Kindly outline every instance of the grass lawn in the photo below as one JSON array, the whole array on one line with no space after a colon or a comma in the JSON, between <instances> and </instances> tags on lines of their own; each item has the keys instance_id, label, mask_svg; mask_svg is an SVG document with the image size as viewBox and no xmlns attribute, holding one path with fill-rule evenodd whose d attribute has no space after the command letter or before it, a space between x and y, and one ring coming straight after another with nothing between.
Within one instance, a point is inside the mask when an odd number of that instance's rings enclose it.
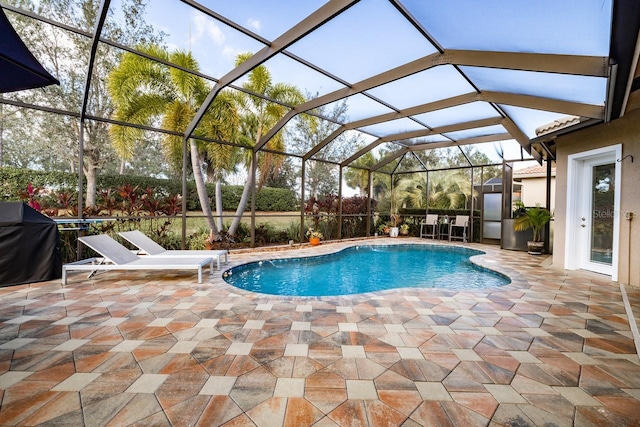
<instances>
[{"instance_id":1,"label":"grass lawn","mask_svg":"<svg viewBox=\"0 0 640 427\"><path fill-rule=\"evenodd\" d=\"M300 216L299 212L256 212L256 225L264 224L268 224L276 230L287 230L294 222L299 228ZM200 211L191 211L187 213L187 235L192 234L200 230L208 229L205 219ZM172 222L171 231L176 234L180 235L182 231L182 223L180 217ZM233 219L235 212L227 211L223 211L223 221L226 227L230 224ZM241 222L249 226L251 222L251 215L249 211L244 213Z\"/></svg>"}]
</instances>

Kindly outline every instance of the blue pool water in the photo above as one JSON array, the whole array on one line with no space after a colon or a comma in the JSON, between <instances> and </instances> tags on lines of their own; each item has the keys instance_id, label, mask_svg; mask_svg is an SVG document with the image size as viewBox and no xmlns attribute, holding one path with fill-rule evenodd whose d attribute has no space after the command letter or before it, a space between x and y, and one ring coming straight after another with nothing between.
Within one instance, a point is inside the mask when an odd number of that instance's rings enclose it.
<instances>
[{"instance_id":1,"label":"blue pool water","mask_svg":"<svg viewBox=\"0 0 640 427\"><path fill-rule=\"evenodd\" d=\"M508 278L496 272L477 266L470 262L469 257L483 252L467 248L427 245L393 245L385 246L376 245L372 246L354 246L333 254L309 257L255 262L235 267L225 272L223 276L228 283L239 288L260 293L295 296L322 296L345 295L405 287L471 289L506 285L511 282Z\"/></svg>"}]
</instances>

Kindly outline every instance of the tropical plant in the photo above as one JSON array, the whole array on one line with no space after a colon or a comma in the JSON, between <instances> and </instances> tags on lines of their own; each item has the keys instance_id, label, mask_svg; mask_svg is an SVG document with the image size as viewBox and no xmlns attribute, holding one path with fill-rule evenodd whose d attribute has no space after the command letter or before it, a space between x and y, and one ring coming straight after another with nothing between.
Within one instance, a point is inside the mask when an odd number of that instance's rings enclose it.
<instances>
[{"instance_id":1,"label":"tropical plant","mask_svg":"<svg viewBox=\"0 0 640 427\"><path fill-rule=\"evenodd\" d=\"M458 169L433 172L429 174L429 207L439 209L462 209L466 207L466 203L472 194L472 187L470 177L465 173Z\"/></svg>"},{"instance_id":2,"label":"tropical plant","mask_svg":"<svg viewBox=\"0 0 640 427\"><path fill-rule=\"evenodd\" d=\"M377 203L375 200L365 197L353 196L353 197L342 198L342 225L341 229L343 238L360 237L364 236L367 231L367 214L369 211L372 215Z\"/></svg>"},{"instance_id":3,"label":"tropical plant","mask_svg":"<svg viewBox=\"0 0 640 427\"><path fill-rule=\"evenodd\" d=\"M38 202L39 194L42 190L42 188L34 187L32 183L28 183L26 191L22 191L19 195L22 201L26 201L28 205L35 210L39 211L43 208L39 200Z\"/></svg>"},{"instance_id":4,"label":"tropical plant","mask_svg":"<svg viewBox=\"0 0 640 427\"><path fill-rule=\"evenodd\" d=\"M305 204L304 209L306 217L310 220L313 225L313 229L319 230L330 239L336 236L334 232L337 230L338 207L339 203L338 196L334 194L328 194L320 198L310 197Z\"/></svg>"},{"instance_id":5,"label":"tropical plant","mask_svg":"<svg viewBox=\"0 0 640 427\"><path fill-rule=\"evenodd\" d=\"M527 208L525 214L515 219L514 226L514 231L525 231L529 229L533 229L533 242L541 242L541 234L543 227L551 220L551 214L547 209L536 206L537 207Z\"/></svg>"},{"instance_id":6,"label":"tropical plant","mask_svg":"<svg viewBox=\"0 0 640 427\"><path fill-rule=\"evenodd\" d=\"M369 191L369 170L360 168L369 168L376 164L379 160L373 152L367 152L351 165L359 167L351 167L347 168L344 174L346 184L350 187L359 189L361 196L367 196ZM388 175L372 173L371 182L372 180L372 195L376 200L381 195L383 195L388 187Z\"/></svg>"},{"instance_id":7,"label":"tropical plant","mask_svg":"<svg viewBox=\"0 0 640 427\"><path fill-rule=\"evenodd\" d=\"M182 134L209 92L209 88L202 78L181 70L169 67L155 61L128 52L123 55L121 62L109 75L108 88L116 106L114 118L120 121L141 125L151 125L155 120L161 119L162 128ZM220 140L233 141L239 121L235 100L226 91L222 91L207 111L195 132L195 137L189 139L191 166L200 204L210 230L209 241L221 239L220 231L214 220L205 183L203 168L205 161L209 167L218 168L217 178L222 177L224 168L232 164L235 148L228 145L198 142L197 136ZM125 159L133 156L136 144L143 138L143 130L133 127L113 126L109 129L112 141L119 155ZM137 49L149 55L194 71L198 71L198 65L191 53L178 50L171 53L158 45L145 45ZM164 134L162 141L167 156L175 167L181 168L183 138L174 134Z\"/></svg>"},{"instance_id":8,"label":"tropical plant","mask_svg":"<svg viewBox=\"0 0 640 427\"><path fill-rule=\"evenodd\" d=\"M422 208L426 206L426 189L425 174L421 173L422 174L413 174L402 178L395 184L391 194L391 203L395 211L402 207L417 208Z\"/></svg>"},{"instance_id":9,"label":"tropical plant","mask_svg":"<svg viewBox=\"0 0 640 427\"><path fill-rule=\"evenodd\" d=\"M239 138L242 143L251 147L258 143L262 138L289 110L284 104L295 105L304 102L305 98L297 87L283 83L273 83L269 70L265 66L261 65L252 70L248 75L248 80L241 86L250 91L263 97L251 95L239 91L236 95L236 100L243 113ZM248 202L250 191L254 184L252 150L245 150L246 154L244 163L247 167L248 175L239 204L232 222L228 230L229 235L235 235ZM261 152L257 159L260 176L257 184L260 188L266 180L268 173L277 171L284 161L284 156L275 154L271 152ZM280 132L270 139L265 146L272 151L284 151L284 142L282 132ZM236 66L240 65L254 55L250 53L243 53L236 57Z\"/></svg>"}]
</instances>

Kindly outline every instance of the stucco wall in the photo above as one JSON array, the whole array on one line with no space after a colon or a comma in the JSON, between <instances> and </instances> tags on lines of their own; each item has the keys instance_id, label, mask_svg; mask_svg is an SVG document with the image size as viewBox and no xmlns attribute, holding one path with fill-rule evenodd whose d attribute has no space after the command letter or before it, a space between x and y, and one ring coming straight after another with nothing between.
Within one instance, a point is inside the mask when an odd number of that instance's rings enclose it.
<instances>
[{"instance_id":1,"label":"stucco wall","mask_svg":"<svg viewBox=\"0 0 640 427\"><path fill-rule=\"evenodd\" d=\"M525 206L534 206L539 205L545 208L546 204L546 178L527 178L523 177L521 181L523 185L522 194L522 200ZM552 177L551 182L551 212L555 212L555 178Z\"/></svg>"},{"instance_id":2,"label":"stucco wall","mask_svg":"<svg viewBox=\"0 0 640 427\"><path fill-rule=\"evenodd\" d=\"M604 124L595 126L558 138L557 145L555 223L555 230L553 266L564 268L565 234L566 216L567 173L568 155L611 145L622 144L623 157L630 154L634 157L634 163L629 157L622 162L621 197L620 228L618 280L622 283L640 286L640 109L626 114L623 118ZM625 214L633 211L633 218L631 222L625 219ZM629 239L629 226L631 226L631 239Z\"/></svg>"}]
</instances>

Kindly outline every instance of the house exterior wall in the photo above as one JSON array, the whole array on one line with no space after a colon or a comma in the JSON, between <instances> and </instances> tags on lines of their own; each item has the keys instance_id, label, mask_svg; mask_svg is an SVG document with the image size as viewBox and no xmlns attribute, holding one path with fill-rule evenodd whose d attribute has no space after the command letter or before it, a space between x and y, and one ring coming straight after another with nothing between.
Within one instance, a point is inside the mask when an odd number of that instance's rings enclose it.
<instances>
[{"instance_id":1,"label":"house exterior wall","mask_svg":"<svg viewBox=\"0 0 640 427\"><path fill-rule=\"evenodd\" d=\"M640 109L626 113L624 117L608 123L590 127L558 138L557 143L556 160L555 235L553 249L553 266L564 269L567 195L567 172L569 155L607 146L622 144L622 156L633 155L634 163L628 158L621 162L621 177L620 212L617 213L620 217L618 282L640 287ZM624 216L629 212L633 213L633 218L630 222Z\"/></svg>"},{"instance_id":2,"label":"house exterior wall","mask_svg":"<svg viewBox=\"0 0 640 427\"><path fill-rule=\"evenodd\" d=\"M528 177L522 177L521 182L523 186L522 191L522 200L525 205L529 207L539 205L542 207L546 207L546 178L536 177L526 178ZM551 177L551 213L555 212L555 178Z\"/></svg>"}]
</instances>

